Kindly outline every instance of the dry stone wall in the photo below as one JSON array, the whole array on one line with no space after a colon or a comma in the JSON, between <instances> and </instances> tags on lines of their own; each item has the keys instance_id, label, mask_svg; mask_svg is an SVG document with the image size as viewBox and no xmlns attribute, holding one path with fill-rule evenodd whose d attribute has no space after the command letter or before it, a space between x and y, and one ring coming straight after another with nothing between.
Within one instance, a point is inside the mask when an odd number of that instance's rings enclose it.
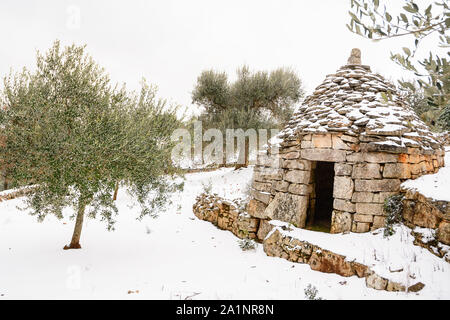
<instances>
[{"instance_id":1,"label":"dry stone wall","mask_svg":"<svg viewBox=\"0 0 450 320\"><path fill-rule=\"evenodd\" d=\"M256 239L259 225L259 219L250 217L238 204L227 201L221 198L216 195L203 193L197 197L196 202L193 207L193 212L199 219L211 222L219 228L221 229L230 231L238 237L241 238Z\"/></svg>"},{"instance_id":2,"label":"dry stone wall","mask_svg":"<svg viewBox=\"0 0 450 320\"><path fill-rule=\"evenodd\" d=\"M385 226L385 216L383 209L384 200L389 196L399 192L401 182L407 179L413 179L425 174L436 173L444 164L444 151L440 149L428 152L420 148L391 148L387 153L382 146L378 149L372 147L368 149L367 144L372 138L353 135L346 133L324 134L299 134L297 138L283 141L278 148L270 148L264 152L260 152L254 171L251 194L252 198L248 206L248 212L251 216L262 219L274 219L291 223L298 227L303 228L313 219L315 206L315 173L317 161L334 162L334 174L333 207L331 229L332 233L348 232L366 232Z\"/></svg>"},{"instance_id":3,"label":"dry stone wall","mask_svg":"<svg viewBox=\"0 0 450 320\"><path fill-rule=\"evenodd\" d=\"M404 224L412 228L418 227L430 229L433 236L424 237L422 233L413 231L412 233L415 238L415 244L423 247L439 257L443 257L448 262L450 262L450 202L446 201L437 201L427 197L416 191L407 189L401 191L404 195L402 216L404 221Z\"/></svg>"},{"instance_id":4,"label":"dry stone wall","mask_svg":"<svg viewBox=\"0 0 450 320\"><path fill-rule=\"evenodd\" d=\"M446 146L450 146L450 131L447 131L443 132L438 134L438 135L440 139L442 144Z\"/></svg>"},{"instance_id":5,"label":"dry stone wall","mask_svg":"<svg viewBox=\"0 0 450 320\"><path fill-rule=\"evenodd\" d=\"M209 221L221 229L230 231L238 237L252 239L263 243L264 252L269 256L278 257L294 262L308 264L312 270L328 273L334 273L345 277L354 276L364 278L367 286L378 290L397 291L408 291L412 292L420 290L425 286L419 282L407 288L403 285L382 277L377 274L367 266L353 261L348 261L345 256L330 251L311 243L282 234L270 221L268 217L257 218L249 215L244 208L241 201L235 202L227 201L215 195L201 193L193 207L194 214L201 220ZM413 227L420 225L430 228L437 226L436 232L438 240L423 239L423 235L418 233L412 233L416 240L415 244L426 248L438 256L444 257L448 263L448 246L442 246L439 241L443 243L449 239L450 233L448 221L448 203L438 202L430 205L429 199L425 199L419 195L411 192L405 197L406 201L418 201L429 207L427 213L438 217L431 219L424 219L423 224L419 218L414 218L418 211L411 215L407 209L403 215L408 226ZM260 204L252 200L246 208L258 211L258 208L250 208L254 205ZM445 213L435 211L445 208Z\"/></svg>"},{"instance_id":6,"label":"dry stone wall","mask_svg":"<svg viewBox=\"0 0 450 320\"><path fill-rule=\"evenodd\" d=\"M345 256L324 249L308 242L283 235L277 228L269 234L263 243L265 253L270 256L283 258L293 262L308 264L312 270L328 273L334 273L344 277L356 276L360 278L364 278L368 287L379 290L396 291L419 291L425 286L419 282L407 288L401 284L382 277L377 274L368 267L354 261L348 261Z\"/></svg>"},{"instance_id":7,"label":"dry stone wall","mask_svg":"<svg viewBox=\"0 0 450 320\"><path fill-rule=\"evenodd\" d=\"M33 186L29 187L24 187L19 189L13 190L9 190L3 191L0 195L0 202L10 200L27 195L35 190L35 187L31 187Z\"/></svg>"}]
</instances>

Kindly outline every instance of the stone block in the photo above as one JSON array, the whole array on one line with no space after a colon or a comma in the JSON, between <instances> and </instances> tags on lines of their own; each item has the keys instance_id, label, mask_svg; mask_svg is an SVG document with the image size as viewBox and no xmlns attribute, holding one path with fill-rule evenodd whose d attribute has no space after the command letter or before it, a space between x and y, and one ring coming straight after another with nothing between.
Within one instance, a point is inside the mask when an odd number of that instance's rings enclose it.
<instances>
[{"instance_id":1,"label":"stone block","mask_svg":"<svg viewBox=\"0 0 450 320\"><path fill-rule=\"evenodd\" d=\"M422 227L429 228L433 229L438 227L440 222L440 211L433 206L426 202L418 201L414 207L412 208L414 212L413 211L412 224ZM403 211L407 211L407 209Z\"/></svg>"},{"instance_id":2,"label":"stone block","mask_svg":"<svg viewBox=\"0 0 450 320\"><path fill-rule=\"evenodd\" d=\"M304 149L308 149L313 147L312 142L310 141L301 141L301 148Z\"/></svg>"},{"instance_id":3,"label":"stone block","mask_svg":"<svg viewBox=\"0 0 450 320\"><path fill-rule=\"evenodd\" d=\"M270 193L262 192L252 189L250 192L250 193L253 198L262 202L265 204L269 204L271 198L271 194Z\"/></svg>"},{"instance_id":4,"label":"stone block","mask_svg":"<svg viewBox=\"0 0 450 320\"><path fill-rule=\"evenodd\" d=\"M420 175L422 172L422 165L419 163L415 164L411 164L409 168L410 169L410 173L413 175Z\"/></svg>"},{"instance_id":5,"label":"stone block","mask_svg":"<svg viewBox=\"0 0 450 320\"><path fill-rule=\"evenodd\" d=\"M423 282L419 282L409 287L408 288L408 292L417 292L421 290L425 287L425 284L421 283Z\"/></svg>"},{"instance_id":6,"label":"stone block","mask_svg":"<svg viewBox=\"0 0 450 320\"><path fill-rule=\"evenodd\" d=\"M373 196L373 201L371 202L378 203L384 203L385 199L390 196L397 194L397 192L378 192L380 193L375 193Z\"/></svg>"},{"instance_id":7,"label":"stone block","mask_svg":"<svg viewBox=\"0 0 450 320\"><path fill-rule=\"evenodd\" d=\"M312 138L311 142L313 147L316 148L331 148L332 146L331 134L325 134L323 135L313 135Z\"/></svg>"},{"instance_id":8,"label":"stone block","mask_svg":"<svg viewBox=\"0 0 450 320\"><path fill-rule=\"evenodd\" d=\"M298 146L300 142L299 140L295 139L293 140L284 140L284 141L280 143L281 147L285 147Z\"/></svg>"},{"instance_id":9,"label":"stone block","mask_svg":"<svg viewBox=\"0 0 450 320\"><path fill-rule=\"evenodd\" d=\"M292 151L294 152L290 152L281 154L281 156L283 159L287 159L289 160L294 159L298 159L300 157L300 153L297 151Z\"/></svg>"},{"instance_id":10,"label":"stone block","mask_svg":"<svg viewBox=\"0 0 450 320\"><path fill-rule=\"evenodd\" d=\"M258 155L257 160L257 165L263 166L266 167L276 168L281 167L282 159L278 154L274 155L269 155L271 156L265 155Z\"/></svg>"},{"instance_id":11,"label":"stone block","mask_svg":"<svg viewBox=\"0 0 450 320\"><path fill-rule=\"evenodd\" d=\"M289 186L289 182L282 180L278 181L276 181L272 184L272 188L277 191L285 192L287 191Z\"/></svg>"},{"instance_id":12,"label":"stone block","mask_svg":"<svg viewBox=\"0 0 450 320\"><path fill-rule=\"evenodd\" d=\"M407 154L399 154L398 157L398 162L401 163L408 163L409 159L409 155Z\"/></svg>"},{"instance_id":13,"label":"stone block","mask_svg":"<svg viewBox=\"0 0 450 320\"><path fill-rule=\"evenodd\" d=\"M360 214L358 213L354 215L353 220L357 222L372 223L374 218L374 216L370 215Z\"/></svg>"},{"instance_id":14,"label":"stone block","mask_svg":"<svg viewBox=\"0 0 450 320\"><path fill-rule=\"evenodd\" d=\"M369 231L370 229L370 225L369 223L359 222L353 222L352 228L352 232L359 233L364 233Z\"/></svg>"},{"instance_id":15,"label":"stone block","mask_svg":"<svg viewBox=\"0 0 450 320\"><path fill-rule=\"evenodd\" d=\"M248 204L247 207L247 211L251 216L263 219L267 218L264 213L267 206L267 205L260 201L255 199L251 199Z\"/></svg>"},{"instance_id":16,"label":"stone block","mask_svg":"<svg viewBox=\"0 0 450 320\"><path fill-rule=\"evenodd\" d=\"M372 230L373 230L384 227L385 225L385 217L383 216L374 216L373 219Z\"/></svg>"},{"instance_id":17,"label":"stone block","mask_svg":"<svg viewBox=\"0 0 450 320\"><path fill-rule=\"evenodd\" d=\"M256 181L261 182L268 182L268 180L281 180L283 175L283 171L282 169L262 168L264 169L254 171L253 179Z\"/></svg>"},{"instance_id":18,"label":"stone block","mask_svg":"<svg viewBox=\"0 0 450 320\"><path fill-rule=\"evenodd\" d=\"M374 200L374 196L375 194L371 192L354 192L352 196L352 202L357 203L369 203L376 202L372 200Z\"/></svg>"},{"instance_id":19,"label":"stone block","mask_svg":"<svg viewBox=\"0 0 450 320\"><path fill-rule=\"evenodd\" d=\"M362 264L355 262L353 262L352 265L354 269L357 276L357 277L362 278L370 275L370 269L366 266Z\"/></svg>"},{"instance_id":20,"label":"stone block","mask_svg":"<svg viewBox=\"0 0 450 320\"><path fill-rule=\"evenodd\" d=\"M330 233L339 233L351 231L352 221L352 214L348 212L344 212L335 210L333 210L332 215L332 220Z\"/></svg>"},{"instance_id":21,"label":"stone block","mask_svg":"<svg viewBox=\"0 0 450 320\"><path fill-rule=\"evenodd\" d=\"M270 192L272 184L270 183L266 183L254 181L252 184L252 187L256 190L266 192Z\"/></svg>"},{"instance_id":22,"label":"stone block","mask_svg":"<svg viewBox=\"0 0 450 320\"><path fill-rule=\"evenodd\" d=\"M362 153L365 162L374 163L384 163L397 162L398 158L399 157L395 154L391 154L382 152L369 152L365 153Z\"/></svg>"},{"instance_id":23,"label":"stone block","mask_svg":"<svg viewBox=\"0 0 450 320\"><path fill-rule=\"evenodd\" d=\"M355 272L350 262L346 261L345 257L326 250L322 250L319 252L313 252L309 261L309 264L312 270L318 271L326 273L335 273L342 276L346 277L353 276Z\"/></svg>"},{"instance_id":24,"label":"stone block","mask_svg":"<svg viewBox=\"0 0 450 320\"><path fill-rule=\"evenodd\" d=\"M350 147L339 137L335 135L332 135L332 147L333 149L342 150L350 150Z\"/></svg>"},{"instance_id":25,"label":"stone block","mask_svg":"<svg viewBox=\"0 0 450 320\"><path fill-rule=\"evenodd\" d=\"M403 285L399 283L391 281L389 281L387 286L386 291L393 292L404 292L406 289L407 288Z\"/></svg>"},{"instance_id":26,"label":"stone block","mask_svg":"<svg viewBox=\"0 0 450 320\"><path fill-rule=\"evenodd\" d=\"M347 162L356 163L363 162L364 160L363 153L357 152L353 152L355 153L350 153L346 155L346 158Z\"/></svg>"},{"instance_id":27,"label":"stone block","mask_svg":"<svg viewBox=\"0 0 450 320\"><path fill-rule=\"evenodd\" d=\"M273 227L269 222L268 220L261 220L260 223L259 228L257 232L257 238L262 241L265 239L268 234L273 228Z\"/></svg>"},{"instance_id":28,"label":"stone block","mask_svg":"<svg viewBox=\"0 0 450 320\"><path fill-rule=\"evenodd\" d=\"M311 184L307 185L303 184L290 184L288 190L289 193L300 195L310 195L312 192L312 186Z\"/></svg>"},{"instance_id":29,"label":"stone block","mask_svg":"<svg viewBox=\"0 0 450 320\"><path fill-rule=\"evenodd\" d=\"M441 242L447 245L450 245L450 222L446 221L442 221L439 225L437 233L437 239Z\"/></svg>"},{"instance_id":30,"label":"stone block","mask_svg":"<svg viewBox=\"0 0 450 320\"><path fill-rule=\"evenodd\" d=\"M388 280L385 279L381 277L375 273L372 274L366 278L366 286L377 290L385 290L388 284Z\"/></svg>"},{"instance_id":31,"label":"stone block","mask_svg":"<svg viewBox=\"0 0 450 320\"><path fill-rule=\"evenodd\" d=\"M291 146L287 147L284 147L280 149L280 154L286 154L292 152L297 152L299 151L299 147L297 146Z\"/></svg>"},{"instance_id":32,"label":"stone block","mask_svg":"<svg viewBox=\"0 0 450 320\"><path fill-rule=\"evenodd\" d=\"M283 168L292 169L306 170L305 171L311 170L311 162L306 160L283 160L282 166Z\"/></svg>"},{"instance_id":33,"label":"stone block","mask_svg":"<svg viewBox=\"0 0 450 320\"><path fill-rule=\"evenodd\" d=\"M420 154L410 154L408 158L408 162L414 164L420 163L419 162L421 161L421 157Z\"/></svg>"},{"instance_id":34,"label":"stone block","mask_svg":"<svg viewBox=\"0 0 450 320\"><path fill-rule=\"evenodd\" d=\"M361 150L364 150L365 152L378 153L387 153L392 154L394 153L399 154L407 152L407 148L405 147L396 146L387 144L379 144L371 142L370 142L366 144L361 143Z\"/></svg>"},{"instance_id":35,"label":"stone block","mask_svg":"<svg viewBox=\"0 0 450 320\"><path fill-rule=\"evenodd\" d=\"M334 199L334 201L333 208L337 210L342 211L351 212L349 213L355 212L355 204L350 201L341 199Z\"/></svg>"}]
</instances>

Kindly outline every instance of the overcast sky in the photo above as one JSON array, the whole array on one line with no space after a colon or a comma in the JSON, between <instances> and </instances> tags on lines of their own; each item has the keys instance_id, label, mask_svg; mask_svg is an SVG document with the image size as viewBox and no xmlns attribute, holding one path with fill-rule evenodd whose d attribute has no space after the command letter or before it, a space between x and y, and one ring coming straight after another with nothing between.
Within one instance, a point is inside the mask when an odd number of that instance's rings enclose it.
<instances>
[{"instance_id":1,"label":"overcast sky","mask_svg":"<svg viewBox=\"0 0 450 320\"><path fill-rule=\"evenodd\" d=\"M202 70L212 68L225 71L234 76L237 67L247 63L252 69L270 70L282 66L292 67L298 72L308 93L323 81L325 76L345 64L352 47L359 47L362 51L362 62L391 80L409 75L389 59L390 51L395 51L410 42L403 38L375 43L351 33L344 25L349 22L348 12L350 5L350 0L231 0L223 1L207 0L115 1L107 0L87 1L43 0L35 1L1 0L0 5L0 76L6 75L11 68L18 70L24 66L31 67L35 64L35 49L47 50L55 39L60 39L63 44L86 44L88 52L108 71L114 81L125 82L129 88L136 89L142 77L159 86L160 96L192 108L190 94L197 77Z\"/></svg>"}]
</instances>

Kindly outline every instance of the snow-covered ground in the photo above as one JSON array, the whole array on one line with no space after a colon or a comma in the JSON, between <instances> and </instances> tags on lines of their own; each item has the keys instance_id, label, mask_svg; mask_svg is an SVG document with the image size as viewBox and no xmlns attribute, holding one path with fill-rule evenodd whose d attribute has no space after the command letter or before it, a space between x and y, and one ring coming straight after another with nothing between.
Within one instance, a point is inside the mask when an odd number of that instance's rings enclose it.
<instances>
[{"instance_id":1,"label":"snow-covered ground","mask_svg":"<svg viewBox=\"0 0 450 320\"><path fill-rule=\"evenodd\" d=\"M320 297L327 299L449 299L449 274L436 271L436 279L441 278L440 285L428 285L419 293L394 293L366 288L364 279L349 278L312 271L308 265L292 263L285 260L266 256L260 244L254 251L243 252L238 246L237 239L231 232L219 230L210 223L198 220L192 213L192 206L196 197L208 183L212 182L212 191L231 199L243 196L251 177L252 167L238 171L228 168L210 172L187 174L184 191L173 196L174 204L157 219L147 218L137 222L138 208L124 190L120 190L118 200L119 214L115 232L108 232L102 222L86 219L81 242L83 249L63 251L63 246L69 242L73 228L73 222L68 219L60 220L48 216L43 223L37 223L35 218L15 208L23 204L21 199L0 202L0 299L28 298L33 299L262 299L304 299L304 288L311 284L317 287ZM425 257L434 257L427 250L418 248Z\"/></svg>"}]
</instances>

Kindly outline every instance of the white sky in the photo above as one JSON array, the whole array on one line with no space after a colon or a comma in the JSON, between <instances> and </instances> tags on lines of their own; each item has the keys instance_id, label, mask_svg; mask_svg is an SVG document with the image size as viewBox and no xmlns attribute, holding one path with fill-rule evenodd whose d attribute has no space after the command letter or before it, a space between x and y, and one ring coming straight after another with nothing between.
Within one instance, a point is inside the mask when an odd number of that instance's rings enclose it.
<instances>
[{"instance_id":1,"label":"white sky","mask_svg":"<svg viewBox=\"0 0 450 320\"><path fill-rule=\"evenodd\" d=\"M213 0L116 1L106 0L87 1L47 0L33 1L1 0L0 5L0 76L6 75L11 68L18 70L24 66L33 67L35 63L35 49L43 51L50 47L55 39L60 39L63 44L87 44L87 50L109 73L114 81L125 82L129 88L136 89L142 76L159 87L160 96L193 109L190 95L197 77L202 70L212 68L225 71L234 76L237 67L247 63L252 69L270 70L282 66L293 67L299 74L308 93L323 81L324 77L345 64L352 48L359 47L362 51L362 62L389 79L397 79L409 75L389 59L390 51L397 51L412 42L402 38L375 43L351 33L344 25L349 22L348 11L350 7L350 0L238 0L217 1Z\"/></svg>"}]
</instances>

